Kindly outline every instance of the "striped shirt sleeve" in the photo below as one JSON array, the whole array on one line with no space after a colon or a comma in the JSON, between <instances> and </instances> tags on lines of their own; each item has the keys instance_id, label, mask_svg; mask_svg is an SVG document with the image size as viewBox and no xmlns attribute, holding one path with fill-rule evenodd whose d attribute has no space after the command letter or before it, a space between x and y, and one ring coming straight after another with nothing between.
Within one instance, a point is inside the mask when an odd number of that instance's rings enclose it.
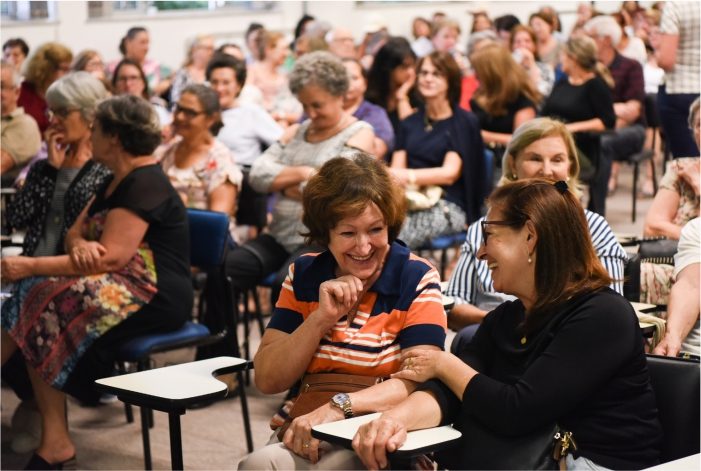
<instances>
[{"instance_id":1,"label":"striped shirt sleeve","mask_svg":"<svg viewBox=\"0 0 701 471\"><path fill-rule=\"evenodd\" d=\"M283 283L281 292L270 321L267 327L291 334L304 322L304 309L307 303L299 303L295 296L292 285L294 278L294 264L291 263L287 277Z\"/></svg>"},{"instance_id":2,"label":"striped shirt sleeve","mask_svg":"<svg viewBox=\"0 0 701 471\"><path fill-rule=\"evenodd\" d=\"M449 281L446 291L446 295L454 298L456 305L463 304L475 304L476 300L476 286L480 281L478 275L484 270L480 270L480 262L477 258L476 254L482 239L480 219L469 227L467 234L466 240L461 246L459 259ZM487 273L489 287L491 291L491 279Z\"/></svg>"},{"instance_id":3,"label":"striped shirt sleeve","mask_svg":"<svg viewBox=\"0 0 701 471\"><path fill-rule=\"evenodd\" d=\"M431 267L424 275L416 287L416 294L407 311L404 323L399 338L402 350L420 345L433 345L438 347L442 350L444 346L447 327L447 320L443 306L440 288L440 277L436 269ZM416 256L411 255L412 259Z\"/></svg>"},{"instance_id":4,"label":"striped shirt sleeve","mask_svg":"<svg viewBox=\"0 0 701 471\"><path fill-rule=\"evenodd\" d=\"M601 215L585 210L586 217L590 231L592 242L598 257L604 267L612 278L616 280L610 287L618 293L623 295L623 287L624 267L628 258L622 246L619 244L608 223Z\"/></svg>"}]
</instances>

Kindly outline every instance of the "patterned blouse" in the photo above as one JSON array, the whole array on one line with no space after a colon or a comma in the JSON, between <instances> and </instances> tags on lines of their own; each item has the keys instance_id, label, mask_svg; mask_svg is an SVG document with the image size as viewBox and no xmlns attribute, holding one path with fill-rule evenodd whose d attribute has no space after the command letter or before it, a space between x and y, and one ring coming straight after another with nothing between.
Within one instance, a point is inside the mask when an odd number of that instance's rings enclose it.
<instances>
[{"instance_id":1,"label":"patterned blouse","mask_svg":"<svg viewBox=\"0 0 701 471\"><path fill-rule=\"evenodd\" d=\"M664 188L676 192L680 197L678 208L672 222L679 226L683 226L689 221L694 218L699 217L699 199L696 195L692 187L683 179L679 177L678 172L680 164L685 164L699 161L699 157L686 157L676 159L671 162L667 171L660 182L660 188Z\"/></svg>"},{"instance_id":2,"label":"patterned blouse","mask_svg":"<svg viewBox=\"0 0 701 471\"><path fill-rule=\"evenodd\" d=\"M230 150L221 142L215 139L207 155L192 167L183 169L177 167L175 163L175 152L183 137L178 136L170 142L159 147L154 155L161 164L166 174L175 188L181 196L186 196L186 207L198 209L208 209L208 198L211 193L227 181L240 189L243 176L235 162ZM230 230L235 227L233 219L231 220Z\"/></svg>"},{"instance_id":3,"label":"patterned blouse","mask_svg":"<svg viewBox=\"0 0 701 471\"><path fill-rule=\"evenodd\" d=\"M58 170L49 164L47 160L39 160L30 169L24 184L7 209L7 216L9 224L16 230L27 229L23 245L23 255L32 257L37 247L44 227L44 223L54 195ZM56 252L60 254L64 253L64 239L66 234L88 202L112 173L107 167L93 161L89 160L83 167L68 188L64 196L63 224Z\"/></svg>"}]
</instances>

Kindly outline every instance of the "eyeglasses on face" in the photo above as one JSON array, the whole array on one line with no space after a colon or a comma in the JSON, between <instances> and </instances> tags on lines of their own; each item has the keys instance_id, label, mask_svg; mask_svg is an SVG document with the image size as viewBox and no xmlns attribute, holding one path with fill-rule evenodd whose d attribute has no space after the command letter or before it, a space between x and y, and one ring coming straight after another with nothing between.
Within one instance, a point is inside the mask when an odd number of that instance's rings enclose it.
<instances>
[{"instance_id":1,"label":"eyeglasses on face","mask_svg":"<svg viewBox=\"0 0 701 471\"><path fill-rule=\"evenodd\" d=\"M490 221L486 220L482 220L481 225L483 237L483 243L487 247L488 239L490 235L487 230L487 226L492 225L511 226L515 226L521 223L517 221L504 221L496 220Z\"/></svg>"},{"instance_id":2,"label":"eyeglasses on face","mask_svg":"<svg viewBox=\"0 0 701 471\"><path fill-rule=\"evenodd\" d=\"M57 109L45 109L45 115L48 120L51 121L55 118L62 119L60 120L65 120L69 114L73 111L77 111L79 109L70 109L61 108Z\"/></svg>"},{"instance_id":3,"label":"eyeglasses on face","mask_svg":"<svg viewBox=\"0 0 701 471\"><path fill-rule=\"evenodd\" d=\"M174 108L173 114L176 115L181 112L184 114L187 119L192 119L198 116L198 115L205 114L205 111L198 111L188 108L180 106L182 105L176 104Z\"/></svg>"},{"instance_id":4,"label":"eyeglasses on face","mask_svg":"<svg viewBox=\"0 0 701 471\"><path fill-rule=\"evenodd\" d=\"M437 70L433 71L433 72L425 70L420 70L417 75L421 78L425 78L429 76L431 76L438 79L443 79L445 76L441 71Z\"/></svg>"},{"instance_id":5,"label":"eyeglasses on face","mask_svg":"<svg viewBox=\"0 0 701 471\"><path fill-rule=\"evenodd\" d=\"M135 76L120 76L117 78L117 82L125 83L126 82L141 81L141 77L137 75L133 75Z\"/></svg>"}]
</instances>

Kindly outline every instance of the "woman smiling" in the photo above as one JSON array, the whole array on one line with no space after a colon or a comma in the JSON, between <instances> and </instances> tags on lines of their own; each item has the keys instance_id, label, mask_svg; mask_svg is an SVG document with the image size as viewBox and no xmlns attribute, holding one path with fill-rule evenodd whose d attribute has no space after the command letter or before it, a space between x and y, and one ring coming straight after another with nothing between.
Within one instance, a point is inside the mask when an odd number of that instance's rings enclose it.
<instances>
[{"instance_id":1,"label":"woman smiling","mask_svg":"<svg viewBox=\"0 0 701 471\"><path fill-rule=\"evenodd\" d=\"M321 460L323 469L359 469L362 465L353 452L311 438L311 426L378 411L401 401L417 386L411 381L381 380L398 370L398 354L417 348L441 351L445 337L445 318L440 298L438 273L426 261L410 253L407 247L396 239L404 220L406 203L401 189L394 184L384 165L366 154L356 154L349 159L341 157L330 159L308 183L303 197L306 242L325 247L325 252L300 257L291 265L279 300L255 358L256 386L265 394L279 393L291 388L303 375L305 384L313 383L314 374L329 373L350 382L361 381L358 377L374 379L368 389L325 397L301 414L294 408L304 395L289 401L270 421L275 431L266 446L256 451L239 465L239 469L310 469ZM280 436L277 431L282 425L290 427Z\"/></svg>"}]
</instances>

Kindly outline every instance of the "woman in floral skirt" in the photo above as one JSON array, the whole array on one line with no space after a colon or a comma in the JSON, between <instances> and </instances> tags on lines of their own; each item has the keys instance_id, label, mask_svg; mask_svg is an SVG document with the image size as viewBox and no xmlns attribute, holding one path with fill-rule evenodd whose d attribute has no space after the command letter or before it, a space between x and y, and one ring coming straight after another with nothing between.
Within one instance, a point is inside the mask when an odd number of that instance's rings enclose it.
<instances>
[{"instance_id":1,"label":"woman in floral skirt","mask_svg":"<svg viewBox=\"0 0 701 471\"><path fill-rule=\"evenodd\" d=\"M95 158L113 172L83 211L65 237L66 255L47 257L10 257L2 260L2 281L14 283L13 296L2 305L2 366L18 348L25 358L42 420L42 441L26 469L62 469L75 459L75 450L68 433L65 414L65 395L69 394L85 402L95 402L99 396L93 390L94 380L111 375L117 350L127 340L144 334L175 330L182 325L192 310L192 293L189 271L189 236L186 211L180 198L151 154L161 141L159 121L153 108L144 99L129 95L108 100L99 105L91 137Z\"/></svg>"}]
</instances>

